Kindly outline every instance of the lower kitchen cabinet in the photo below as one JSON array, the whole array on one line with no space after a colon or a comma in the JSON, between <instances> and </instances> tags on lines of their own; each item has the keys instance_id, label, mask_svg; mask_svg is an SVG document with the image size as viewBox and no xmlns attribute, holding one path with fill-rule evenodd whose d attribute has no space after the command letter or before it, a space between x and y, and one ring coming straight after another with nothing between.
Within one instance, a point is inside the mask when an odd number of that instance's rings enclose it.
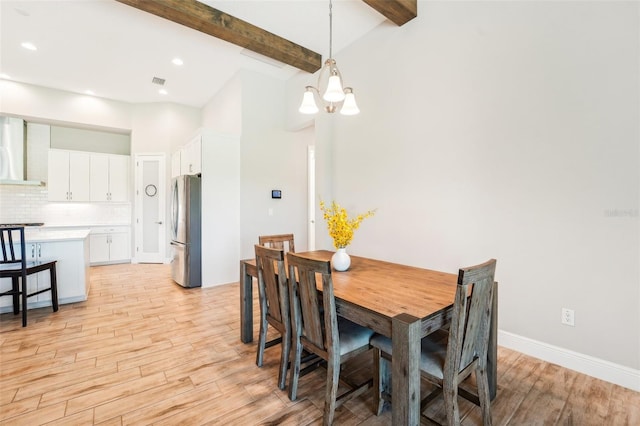
<instances>
[{"instance_id":1,"label":"lower kitchen cabinet","mask_svg":"<svg viewBox=\"0 0 640 426\"><path fill-rule=\"evenodd\" d=\"M131 261L130 249L131 243L129 227L101 227L97 228L91 228L90 241L90 264L124 263Z\"/></svg>"},{"instance_id":2,"label":"lower kitchen cabinet","mask_svg":"<svg viewBox=\"0 0 640 426\"><path fill-rule=\"evenodd\" d=\"M86 234L86 230L84 237L75 235L70 237L66 234L60 237L49 232L27 236L26 254L29 260L40 260L44 261L57 260L56 265L58 289L58 299L60 304L72 303L86 300L88 292L88 266L89 261ZM29 293L42 289L50 287L50 279L49 270L27 276L27 287ZM51 306L51 292L45 292L28 299L28 309L47 306ZM12 312L12 297L1 297L0 302L0 312ZM0 281L0 292L11 289L11 280L3 277ZM19 250L20 245L14 247Z\"/></svg>"},{"instance_id":3,"label":"lower kitchen cabinet","mask_svg":"<svg viewBox=\"0 0 640 426\"><path fill-rule=\"evenodd\" d=\"M26 246L28 261L46 262L53 259L57 260L58 243L30 243ZM30 293L50 287L50 274L48 270L35 274L29 275L27 279L27 291ZM32 304L35 302L51 302L51 292L49 291L38 295L29 299L27 304Z\"/></svg>"}]
</instances>

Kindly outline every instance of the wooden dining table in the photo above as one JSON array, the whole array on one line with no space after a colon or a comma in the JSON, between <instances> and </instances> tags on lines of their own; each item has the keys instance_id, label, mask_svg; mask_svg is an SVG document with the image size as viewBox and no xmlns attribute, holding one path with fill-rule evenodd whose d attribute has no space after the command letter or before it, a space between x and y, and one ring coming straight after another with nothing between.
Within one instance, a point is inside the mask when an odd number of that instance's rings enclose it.
<instances>
[{"instance_id":1,"label":"wooden dining table","mask_svg":"<svg viewBox=\"0 0 640 426\"><path fill-rule=\"evenodd\" d=\"M404 425L420 425L420 344L421 338L450 324L457 283L457 274L426 269L356 256L351 256L351 267L346 271L332 273L337 312L341 316L391 338L393 343L392 373L392 412L393 424ZM257 278L255 259L240 260L241 340L246 343L253 341L253 278ZM491 400L495 397L497 385L496 376L497 348L497 285L494 292L488 359L488 373ZM334 252L325 250L296 253L305 257L329 261Z\"/></svg>"}]
</instances>

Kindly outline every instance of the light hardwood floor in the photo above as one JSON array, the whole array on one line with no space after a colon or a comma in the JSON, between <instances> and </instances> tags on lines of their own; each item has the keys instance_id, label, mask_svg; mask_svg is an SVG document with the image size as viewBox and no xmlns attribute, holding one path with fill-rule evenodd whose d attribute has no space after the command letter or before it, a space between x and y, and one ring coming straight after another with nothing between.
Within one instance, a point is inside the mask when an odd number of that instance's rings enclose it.
<instances>
[{"instance_id":1,"label":"light hardwood floor","mask_svg":"<svg viewBox=\"0 0 640 426\"><path fill-rule=\"evenodd\" d=\"M53 424L78 425L128 425L132 424L183 425L321 424L325 370L321 368L302 378L297 402L293 402L276 386L280 347L267 349L264 368L255 366L256 343L242 344L239 338L239 292L237 283L208 289L184 289L171 282L168 265L114 265L91 268L91 288L87 302L61 306L57 314L46 308L29 311L28 327L22 329L19 316L4 314L0 316L0 424L23 425ZM494 425L640 425L640 394L500 347L499 360L498 395L492 405ZM347 403L337 411L336 425L390 425L391 417L388 411L377 417L372 413L370 392ZM463 401L460 408L464 412L463 425L481 424L479 408ZM350 365L354 375L370 375L370 356ZM436 402L427 410L435 419L443 420L442 403Z\"/></svg>"}]
</instances>

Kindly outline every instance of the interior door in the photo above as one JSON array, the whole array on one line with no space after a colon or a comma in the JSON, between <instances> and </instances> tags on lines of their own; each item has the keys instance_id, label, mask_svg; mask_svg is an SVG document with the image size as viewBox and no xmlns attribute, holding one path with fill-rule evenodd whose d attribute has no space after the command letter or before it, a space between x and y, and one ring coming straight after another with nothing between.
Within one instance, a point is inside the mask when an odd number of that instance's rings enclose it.
<instances>
[{"instance_id":1,"label":"interior door","mask_svg":"<svg viewBox=\"0 0 640 426\"><path fill-rule=\"evenodd\" d=\"M166 222L166 195L165 180L166 158L165 154L136 154L135 159L136 176L135 205L136 216L135 225L135 250L132 262L139 263L164 263L167 243Z\"/></svg>"}]
</instances>

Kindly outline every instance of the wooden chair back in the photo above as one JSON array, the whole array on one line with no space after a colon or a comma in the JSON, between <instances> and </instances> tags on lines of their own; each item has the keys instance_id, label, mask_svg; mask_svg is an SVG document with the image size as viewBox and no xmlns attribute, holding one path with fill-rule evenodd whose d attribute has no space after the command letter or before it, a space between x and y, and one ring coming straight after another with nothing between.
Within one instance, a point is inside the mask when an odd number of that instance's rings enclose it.
<instances>
[{"instance_id":1,"label":"wooden chair back","mask_svg":"<svg viewBox=\"0 0 640 426\"><path fill-rule=\"evenodd\" d=\"M330 352L339 354L339 339L337 315L334 296L330 262L304 258L292 253L287 253L290 277L298 277L291 280L292 330L294 337L299 336L303 345L313 347L313 352L327 360ZM322 293L318 292L317 287L318 280L322 281Z\"/></svg>"},{"instance_id":2,"label":"wooden chair back","mask_svg":"<svg viewBox=\"0 0 640 426\"><path fill-rule=\"evenodd\" d=\"M295 252L294 238L294 234L281 234L279 235L269 235L259 236L259 244L265 246L272 248L280 249L285 251L285 253L290 252Z\"/></svg>"},{"instance_id":3,"label":"wooden chair back","mask_svg":"<svg viewBox=\"0 0 640 426\"><path fill-rule=\"evenodd\" d=\"M255 251L256 263L258 274L258 280L259 294L261 306L266 314L268 321L281 331L290 324L289 313L290 315L288 287L286 271L284 263L284 252L280 249L269 248L261 245L255 245Z\"/></svg>"},{"instance_id":4,"label":"wooden chair back","mask_svg":"<svg viewBox=\"0 0 640 426\"><path fill-rule=\"evenodd\" d=\"M455 375L459 374L478 359L486 362L490 325L496 263L495 258L484 263L459 270L458 283L449 335L449 341L445 366L445 381L447 380L446 375Z\"/></svg>"}]
</instances>

